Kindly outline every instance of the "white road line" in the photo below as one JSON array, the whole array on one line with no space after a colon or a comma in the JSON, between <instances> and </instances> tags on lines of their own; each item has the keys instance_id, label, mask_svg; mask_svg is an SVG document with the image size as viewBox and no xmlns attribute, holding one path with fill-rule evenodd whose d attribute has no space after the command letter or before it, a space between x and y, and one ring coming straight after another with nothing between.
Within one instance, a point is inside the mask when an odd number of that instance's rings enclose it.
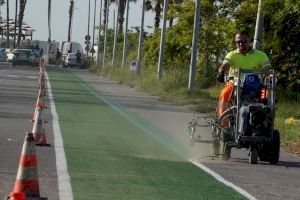
<instances>
[{"instance_id":1,"label":"white road line","mask_svg":"<svg viewBox=\"0 0 300 200\"><path fill-rule=\"evenodd\" d=\"M48 90L48 94L49 100L51 107L51 111L53 119L54 142L56 158L56 162L58 181L59 199L62 200L73 200L73 194L71 185L70 180L70 178L67 167L67 163L65 153L63 146L63 141L61 133L59 123L59 119L56 110L56 108L53 97L50 83L49 81L47 72L45 72Z\"/></svg>"},{"instance_id":2,"label":"white road line","mask_svg":"<svg viewBox=\"0 0 300 200\"><path fill-rule=\"evenodd\" d=\"M195 160L189 160L189 162L190 162L198 167L215 178L215 179L224 184L230 187L236 191L250 200L257 200L256 198L241 188L226 180L221 176L204 165L199 162Z\"/></svg>"}]
</instances>

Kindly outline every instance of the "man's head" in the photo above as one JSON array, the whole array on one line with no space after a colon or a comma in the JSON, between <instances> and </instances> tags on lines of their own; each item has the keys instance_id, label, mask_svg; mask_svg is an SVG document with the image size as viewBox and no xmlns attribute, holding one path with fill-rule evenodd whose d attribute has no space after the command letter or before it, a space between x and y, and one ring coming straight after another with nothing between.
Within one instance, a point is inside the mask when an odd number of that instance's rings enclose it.
<instances>
[{"instance_id":1,"label":"man's head","mask_svg":"<svg viewBox=\"0 0 300 200\"><path fill-rule=\"evenodd\" d=\"M246 54L251 48L250 44L249 33L245 31L240 31L235 34L235 42L239 50L242 54Z\"/></svg>"}]
</instances>

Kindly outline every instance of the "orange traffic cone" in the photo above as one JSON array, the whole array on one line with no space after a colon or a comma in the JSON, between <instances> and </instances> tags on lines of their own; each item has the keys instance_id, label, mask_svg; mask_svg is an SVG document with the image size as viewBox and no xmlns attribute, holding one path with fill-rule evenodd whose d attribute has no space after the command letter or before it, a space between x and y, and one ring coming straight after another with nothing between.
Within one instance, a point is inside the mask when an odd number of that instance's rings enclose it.
<instances>
[{"instance_id":1,"label":"orange traffic cone","mask_svg":"<svg viewBox=\"0 0 300 200\"><path fill-rule=\"evenodd\" d=\"M32 114L32 122L34 122L37 111L38 113L38 108L42 108L42 109L46 108L46 105L44 101L44 95L42 93L41 89L40 89L38 94L37 101L35 104L35 109L33 113Z\"/></svg>"},{"instance_id":2,"label":"orange traffic cone","mask_svg":"<svg viewBox=\"0 0 300 200\"><path fill-rule=\"evenodd\" d=\"M45 86L45 73L44 72L40 72L39 79L38 80L38 84L39 86L44 88Z\"/></svg>"},{"instance_id":3,"label":"orange traffic cone","mask_svg":"<svg viewBox=\"0 0 300 200\"><path fill-rule=\"evenodd\" d=\"M7 199L14 200L25 200L25 193L23 192L11 192L9 198Z\"/></svg>"},{"instance_id":4,"label":"orange traffic cone","mask_svg":"<svg viewBox=\"0 0 300 200\"><path fill-rule=\"evenodd\" d=\"M50 146L50 144L47 144L46 137L44 122L43 115L43 109L40 107L38 107L36 114L35 112L35 117L32 131L34 139L36 145L43 146Z\"/></svg>"},{"instance_id":5,"label":"orange traffic cone","mask_svg":"<svg viewBox=\"0 0 300 200\"><path fill-rule=\"evenodd\" d=\"M44 108L45 106L44 98L45 96L45 90L42 90L40 87L38 94L37 102L36 103L36 107L40 107Z\"/></svg>"},{"instance_id":6,"label":"orange traffic cone","mask_svg":"<svg viewBox=\"0 0 300 200\"><path fill-rule=\"evenodd\" d=\"M15 183L13 192L10 193L10 197L7 199L14 200L22 200L29 199L46 199L40 197L39 185L37 169L37 158L35 152L35 148L33 134L31 133L26 133L25 139L23 145L22 151L19 163L19 166Z\"/></svg>"}]
</instances>

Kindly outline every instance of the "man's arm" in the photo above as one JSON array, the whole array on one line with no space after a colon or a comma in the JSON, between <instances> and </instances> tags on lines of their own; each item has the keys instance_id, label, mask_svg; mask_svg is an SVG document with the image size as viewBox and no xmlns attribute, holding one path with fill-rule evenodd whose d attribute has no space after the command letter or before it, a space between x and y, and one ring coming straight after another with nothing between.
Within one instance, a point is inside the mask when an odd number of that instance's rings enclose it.
<instances>
[{"instance_id":1,"label":"man's arm","mask_svg":"<svg viewBox=\"0 0 300 200\"><path fill-rule=\"evenodd\" d=\"M217 80L222 83L226 82L225 81L225 74L228 74L230 68L230 64L229 63L225 63L224 65L224 63L220 66L218 75Z\"/></svg>"},{"instance_id":2,"label":"man's arm","mask_svg":"<svg viewBox=\"0 0 300 200\"><path fill-rule=\"evenodd\" d=\"M218 72L219 70L219 74L220 72L224 72L224 73L228 74L230 68L230 64L228 63L223 63L219 68Z\"/></svg>"}]
</instances>

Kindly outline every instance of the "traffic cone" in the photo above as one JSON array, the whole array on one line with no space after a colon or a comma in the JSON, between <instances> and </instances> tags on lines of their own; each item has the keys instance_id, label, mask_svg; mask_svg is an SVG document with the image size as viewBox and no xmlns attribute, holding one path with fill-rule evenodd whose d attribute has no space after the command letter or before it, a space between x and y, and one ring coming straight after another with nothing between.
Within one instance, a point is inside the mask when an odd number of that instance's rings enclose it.
<instances>
[{"instance_id":1,"label":"traffic cone","mask_svg":"<svg viewBox=\"0 0 300 200\"><path fill-rule=\"evenodd\" d=\"M40 107L44 108L45 107L45 103L44 99L45 95L45 91L40 88L38 94L36 105L36 107Z\"/></svg>"},{"instance_id":2,"label":"traffic cone","mask_svg":"<svg viewBox=\"0 0 300 200\"><path fill-rule=\"evenodd\" d=\"M43 109L40 107L38 107L36 114L35 112L35 117L32 131L34 139L36 145L43 146L50 146L50 144L47 144L46 137L44 122L43 115Z\"/></svg>"},{"instance_id":3,"label":"traffic cone","mask_svg":"<svg viewBox=\"0 0 300 200\"><path fill-rule=\"evenodd\" d=\"M15 200L25 200L25 199L29 200L30 199L35 200L48 199L46 198L41 198L40 196L38 176L37 169L37 159L35 151L34 139L32 133L26 133L25 139L24 141L21 155L16 179L13 192L10 193L10 196L6 199Z\"/></svg>"},{"instance_id":4,"label":"traffic cone","mask_svg":"<svg viewBox=\"0 0 300 200\"><path fill-rule=\"evenodd\" d=\"M6 199L15 200L25 200L25 193L23 192L11 192L9 198Z\"/></svg>"}]
</instances>

